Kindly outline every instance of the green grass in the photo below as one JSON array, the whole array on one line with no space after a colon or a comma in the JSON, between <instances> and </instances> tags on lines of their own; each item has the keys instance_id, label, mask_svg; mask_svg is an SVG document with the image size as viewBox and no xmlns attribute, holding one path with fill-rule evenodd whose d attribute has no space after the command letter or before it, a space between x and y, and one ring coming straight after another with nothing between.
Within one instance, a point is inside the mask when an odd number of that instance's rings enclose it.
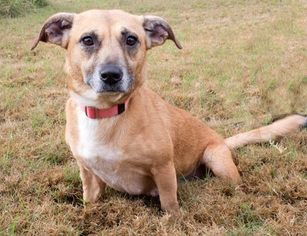
<instances>
[{"instance_id":1,"label":"green grass","mask_svg":"<svg viewBox=\"0 0 307 236\"><path fill-rule=\"evenodd\" d=\"M301 132L282 140L277 144L286 148L281 154L273 144L253 145L236 150L235 157L244 182L237 189L209 175L205 179L182 183L179 187L178 196L183 213L182 217L175 221L160 211L158 199L139 197L132 197L107 188L105 197L95 205L85 206L82 201L82 189L77 165L64 141L64 129L65 125L64 106L67 96L65 85L64 63L65 51L55 46L40 44L33 53L29 50L45 19L58 11L78 12L93 8L113 9L119 8L138 14L149 13L166 17L184 48L178 51L171 41L148 52L148 85L169 102L187 110L213 127L223 135L228 136L269 122L275 115L292 112L307 113L307 77L306 4L301 1L274 1L208 0L174 1L108 0L64 1L56 0L41 8L24 8L19 17L0 17L1 38L0 48L0 235L50 234L165 235L284 235L288 234L303 235L307 232L306 215L307 188L306 181L307 132ZM13 3L23 1L9 1Z\"/></svg>"}]
</instances>

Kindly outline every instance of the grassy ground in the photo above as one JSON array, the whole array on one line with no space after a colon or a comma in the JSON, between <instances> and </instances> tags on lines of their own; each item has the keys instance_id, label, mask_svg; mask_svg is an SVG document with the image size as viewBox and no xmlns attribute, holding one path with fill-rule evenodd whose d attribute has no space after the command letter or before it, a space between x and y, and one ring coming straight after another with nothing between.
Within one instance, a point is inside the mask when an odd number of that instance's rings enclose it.
<instances>
[{"instance_id":1,"label":"grassy ground","mask_svg":"<svg viewBox=\"0 0 307 236\"><path fill-rule=\"evenodd\" d=\"M0 17L16 17L21 15L25 15L30 12L41 7L48 5L47 1L45 0L0 0Z\"/></svg>"},{"instance_id":2,"label":"grassy ground","mask_svg":"<svg viewBox=\"0 0 307 236\"><path fill-rule=\"evenodd\" d=\"M149 85L169 102L190 111L226 136L268 123L274 115L292 112L307 113L306 103L307 99L307 5L305 1L250 1L236 0L146 1L140 0L128 1L87 1L55 0L51 5L24 17L12 19L0 18L0 235L39 234L81 234L85 235L95 233L115 235L125 234L134 235L194 235L198 234L221 235L304 235L307 231L307 131L298 133L276 144L255 145L242 148L234 153L244 183L235 189L213 177L180 184L178 194L183 214L182 218L174 220L160 211L158 199L128 196L108 188L106 196L96 205L84 207L78 169L64 141L64 103L67 98L63 69L64 51L54 46L41 45L33 52L29 51L32 41L36 36L43 21L50 15L59 11L80 11L92 8L119 8L139 14L147 12L168 18L184 48L181 52L170 42L149 52Z\"/></svg>"}]
</instances>

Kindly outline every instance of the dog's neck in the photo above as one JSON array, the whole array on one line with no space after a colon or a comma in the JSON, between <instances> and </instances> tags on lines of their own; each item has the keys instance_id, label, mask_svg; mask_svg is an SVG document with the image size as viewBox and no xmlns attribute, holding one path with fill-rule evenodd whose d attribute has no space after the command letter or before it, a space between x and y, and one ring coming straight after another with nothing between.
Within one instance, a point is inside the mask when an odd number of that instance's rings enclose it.
<instances>
[{"instance_id":1,"label":"dog's neck","mask_svg":"<svg viewBox=\"0 0 307 236\"><path fill-rule=\"evenodd\" d=\"M128 99L123 103L121 103L113 106L109 108L102 109L94 108L96 107L86 106L84 107L84 111L87 117L91 119L100 119L109 118L122 114L128 107L129 99Z\"/></svg>"},{"instance_id":2,"label":"dog's neck","mask_svg":"<svg viewBox=\"0 0 307 236\"><path fill-rule=\"evenodd\" d=\"M86 94L81 95L71 90L69 92L71 98L77 106L81 107L81 108L85 113L86 116L91 119L101 119L114 117L121 114L127 110L130 99L132 95L132 94L123 95L119 97L119 99L114 102L110 101L106 101L106 100L102 98L100 99L98 98L94 100L94 94L90 92Z\"/></svg>"}]
</instances>

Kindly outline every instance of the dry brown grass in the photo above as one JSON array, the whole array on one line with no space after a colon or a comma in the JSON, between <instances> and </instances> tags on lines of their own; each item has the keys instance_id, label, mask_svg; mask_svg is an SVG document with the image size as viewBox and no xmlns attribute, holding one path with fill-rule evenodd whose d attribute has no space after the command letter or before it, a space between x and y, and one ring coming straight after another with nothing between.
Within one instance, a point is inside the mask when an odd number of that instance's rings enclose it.
<instances>
[{"instance_id":1,"label":"dry brown grass","mask_svg":"<svg viewBox=\"0 0 307 236\"><path fill-rule=\"evenodd\" d=\"M181 218L174 220L160 211L158 199L130 196L108 189L105 197L95 205L84 207L78 169L64 141L64 103L67 97L64 84L65 78L63 71L64 51L53 46L42 45L34 52L29 51L30 45L45 18L57 11L80 11L91 8L120 8L136 13L150 12L168 18L185 49L179 52L170 42L149 52L148 84L169 102L190 111L226 136L264 124L277 114L293 112L307 113L306 103L307 99L307 40L307 7L304 1L244 1L237 0L205 1L200 0L182 1L61 1L57 0L38 13L15 19L0 19L1 42L0 47L0 235L36 234L41 235L51 234L166 235L225 235L305 235L307 230L307 131L301 132L281 141L278 145L284 148L283 152L278 151L275 144L253 145L235 151L236 160L244 183L235 189L210 175L201 180L181 181L178 193L183 214Z\"/></svg>"}]
</instances>

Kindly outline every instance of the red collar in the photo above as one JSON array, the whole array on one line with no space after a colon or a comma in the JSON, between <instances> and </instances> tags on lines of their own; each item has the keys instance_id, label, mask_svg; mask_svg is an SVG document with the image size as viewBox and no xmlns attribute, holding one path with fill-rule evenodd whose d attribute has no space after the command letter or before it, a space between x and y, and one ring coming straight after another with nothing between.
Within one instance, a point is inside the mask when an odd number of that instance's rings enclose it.
<instances>
[{"instance_id":1,"label":"red collar","mask_svg":"<svg viewBox=\"0 0 307 236\"><path fill-rule=\"evenodd\" d=\"M120 114L124 112L127 108L129 99L127 99L124 103L118 104L112 107L104 109L100 109L93 107L89 106L85 106L84 109L86 116L90 118L91 119L96 119L109 118Z\"/></svg>"}]
</instances>

